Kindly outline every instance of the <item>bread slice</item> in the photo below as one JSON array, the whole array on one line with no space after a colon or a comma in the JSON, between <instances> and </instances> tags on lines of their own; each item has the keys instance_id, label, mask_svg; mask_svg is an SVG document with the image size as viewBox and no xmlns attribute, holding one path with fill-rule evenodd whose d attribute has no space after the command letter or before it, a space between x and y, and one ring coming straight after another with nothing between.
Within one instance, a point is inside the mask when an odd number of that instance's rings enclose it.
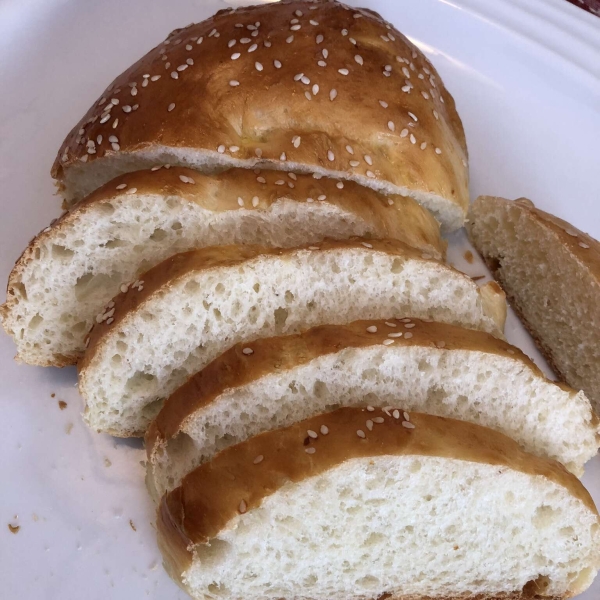
<instances>
[{"instance_id":1,"label":"bread slice","mask_svg":"<svg viewBox=\"0 0 600 600\"><path fill-rule=\"evenodd\" d=\"M86 402L85 418L92 428L122 436L143 434L151 420L158 414L164 400L188 378L234 344L274 335L300 332L316 325L347 322L362 318L379 318L408 315L439 320L485 330L501 335L504 321L505 302L502 293L482 294L473 281L461 273L399 242L354 239L294 249L276 250L253 246L229 246L209 248L177 255L155 267L107 306L91 333L90 343L80 367L80 391Z\"/></svg>"},{"instance_id":2,"label":"bread slice","mask_svg":"<svg viewBox=\"0 0 600 600\"><path fill-rule=\"evenodd\" d=\"M249 439L222 452L187 476L181 486L163 497L158 515L158 539L168 571L195 599L268 600L300 598L342 600L386 597L415 600L498 600L565 599L587 589L600 567L600 522L593 501L581 483L556 462L527 454L511 439L495 431L469 423L417 413L405 414L400 406L398 419L381 409L345 408Z\"/></svg>"},{"instance_id":3,"label":"bread slice","mask_svg":"<svg viewBox=\"0 0 600 600\"><path fill-rule=\"evenodd\" d=\"M445 244L440 237L438 224L430 214L413 200L399 196L386 198L355 183L270 171L256 173L243 169L234 169L211 177L183 168L160 169L128 173L103 186L35 238L17 262L9 278L6 304L0 309L4 327L15 340L18 360L42 366L62 366L73 364L83 355L85 338L97 315L121 287L171 255L194 248L221 244L246 243L288 247L317 242L326 237L340 239L356 236L399 239L438 258L443 256Z\"/></svg>"},{"instance_id":4,"label":"bread slice","mask_svg":"<svg viewBox=\"0 0 600 600\"><path fill-rule=\"evenodd\" d=\"M566 222L538 209L527 198L514 201L482 195L472 206L468 228L471 239L495 277L506 291L512 304L555 371L572 387L584 390L596 409L600 409L600 243Z\"/></svg>"},{"instance_id":5,"label":"bread slice","mask_svg":"<svg viewBox=\"0 0 600 600\"><path fill-rule=\"evenodd\" d=\"M416 46L373 11L353 9L337 2L295 1L221 11L204 22L173 31L169 37L114 80L65 139L51 171L68 203L74 202L121 173L166 163L212 172L232 166L313 172L351 180L380 191L411 196L432 211L448 231L461 227L469 204L467 152L464 131L453 100L432 64Z\"/></svg>"},{"instance_id":6,"label":"bread slice","mask_svg":"<svg viewBox=\"0 0 600 600\"><path fill-rule=\"evenodd\" d=\"M261 339L248 344L237 344L191 378L168 399L146 435L148 486L156 498L177 486L185 475L223 449L266 431L286 426L340 406L394 405L399 403L407 409L468 421L492 428L514 438L528 452L558 460L577 475L583 475L583 464L595 455L600 445L599 422L584 394L547 380L538 368L520 351L486 333L418 319L393 319L385 321L359 321L346 325L329 325L317 327L298 335ZM243 354L244 347L251 347L253 354Z\"/></svg>"}]
</instances>

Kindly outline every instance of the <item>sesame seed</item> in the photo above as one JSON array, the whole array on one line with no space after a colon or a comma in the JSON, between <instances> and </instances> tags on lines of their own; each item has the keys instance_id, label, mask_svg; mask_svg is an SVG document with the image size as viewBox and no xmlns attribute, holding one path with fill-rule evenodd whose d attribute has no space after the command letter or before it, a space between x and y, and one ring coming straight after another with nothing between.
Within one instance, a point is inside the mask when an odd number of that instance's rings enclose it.
<instances>
[{"instance_id":1,"label":"sesame seed","mask_svg":"<svg viewBox=\"0 0 600 600\"><path fill-rule=\"evenodd\" d=\"M382 341L383 345L390 345L394 343L394 340L390 339L386 339Z\"/></svg>"},{"instance_id":2,"label":"sesame seed","mask_svg":"<svg viewBox=\"0 0 600 600\"><path fill-rule=\"evenodd\" d=\"M344 187L344 186L343 182L340 181L336 183L336 187L339 189L343 189Z\"/></svg>"},{"instance_id":3,"label":"sesame seed","mask_svg":"<svg viewBox=\"0 0 600 600\"><path fill-rule=\"evenodd\" d=\"M367 411L372 412L376 409L373 406L369 405L366 407Z\"/></svg>"},{"instance_id":4,"label":"sesame seed","mask_svg":"<svg viewBox=\"0 0 600 600\"><path fill-rule=\"evenodd\" d=\"M327 426L326 425L322 425L320 428L320 431L322 435L327 435L329 432L329 430Z\"/></svg>"},{"instance_id":5,"label":"sesame seed","mask_svg":"<svg viewBox=\"0 0 600 600\"><path fill-rule=\"evenodd\" d=\"M372 419L374 423L379 424L385 423L384 422L384 418L382 417L375 417Z\"/></svg>"},{"instance_id":6,"label":"sesame seed","mask_svg":"<svg viewBox=\"0 0 600 600\"><path fill-rule=\"evenodd\" d=\"M111 146L112 150L115 151L119 151L120 149L120 145L117 143L112 143Z\"/></svg>"},{"instance_id":7,"label":"sesame seed","mask_svg":"<svg viewBox=\"0 0 600 600\"><path fill-rule=\"evenodd\" d=\"M323 58L326 59L328 58L328 49L324 48L322 51Z\"/></svg>"},{"instance_id":8,"label":"sesame seed","mask_svg":"<svg viewBox=\"0 0 600 600\"><path fill-rule=\"evenodd\" d=\"M170 74L173 79L178 79L179 77L178 73L176 72L178 71L172 71L171 74Z\"/></svg>"},{"instance_id":9,"label":"sesame seed","mask_svg":"<svg viewBox=\"0 0 600 600\"><path fill-rule=\"evenodd\" d=\"M317 450L313 447L308 447L310 448L306 448L305 451L308 454L314 454L316 451Z\"/></svg>"},{"instance_id":10,"label":"sesame seed","mask_svg":"<svg viewBox=\"0 0 600 600\"><path fill-rule=\"evenodd\" d=\"M365 435L364 431L359 429L356 433L357 433L357 436L363 439L366 438L366 433Z\"/></svg>"},{"instance_id":11,"label":"sesame seed","mask_svg":"<svg viewBox=\"0 0 600 600\"><path fill-rule=\"evenodd\" d=\"M575 231L571 229L566 229L564 230L569 236L576 237L578 236L578 233Z\"/></svg>"},{"instance_id":12,"label":"sesame seed","mask_svg":"<svg viewBox=\"0 0 600 600\"><path fill-rule=\"evenodd\" d=\"M315 431L311 430L307 430L307 432L308 436L314 439L318 438L318 435Z\"/></svg>"},{"instance_id":13,"label":"sesame seed","mask_svg":"<svg viewBox=\"0 0 600 600\"><path fill-rule=\"evenodd\" d=\"M390 338L397 338L402 337L403 333L404 332L392 332L388 334L389 339Z\"/></svg>"},{"instance_id":14,"label":"sesame seed","mask_svg":"<svg viewBox=\"0 0 600 600\"><path fill-rule=\"evenodd\" d=\"M352 37L349 37L349 41L354 45L358 45L357 44L356 40Z\"/></svg>"},{"instance_id":15,"label":"sesame seed","mask_svg":"<svg viewBox=\"0 0 600 600\"><path fill-rule=\"evenodd\" d=\"M237 60L241 55L241 53L237 52L233 54L232 53L231 58L233 60Z\"/></svg>"},{"instance_id":16,"label":"sesame seed","mask_svg":"<svg viewBox=\"0 0 600 600\"><path fill-rule=\"evenodd\" d=\"M366 329L367 332L372 333L376 333L377 331L377 326L373 325L372 326L368 326Z\"/></svg>"},{"instance_id":17,"label":"sesame seed","mask_svg":"<svg viewBox=\"0 0 600 600\"><path fill-rule=\"evenodd\" d=\"M321 34L320 34L316 36L316 44L321 44L324 40L324 36Z\"/></svg>"},{"instance_id":18,"label":"sesame seed","mask_svg":"<svg viewBox=\"0 0 600 600\"><path fill-rule=\"evenodd\" d=\"M309 91L305 91L304 94L307 99L307 100L311 100L311 95Z\"/></svg>"},{"instance_id":19,"label":"sesame seed","mask_svg":"<svg viewBox=\"0 0 600 600\"><path fill-rule=\"evenodd\" d=\"M254 353L254 351L249 347L245 347L244 349L243 347L242 353L245 355L250 355Z\"/></svg>"},{"instance_id":20,"label":"sesame seed","mask_svg":"<svg viewBox=\"0 0 600 600\"><path fill-rule=\"evenodd\" d=\"M310 24L314 26L318 26L319 24L316 20L312 20L312 18L309 22Z\"/></svg>"},{"instance_id":21,"label":"sesame seed","mask_svg":"<svg viewBox=\"0 0 600 600\"><path fill-rule=\"evenodd\" d=\"M421 94L424 97L422 98L428 99L430 98L429 94L426 92L422 91Z\"/></svg>"},{"instance_id":22,"label":"sesame seed","mask_svg":"<svg viewBox=\"0 0 600 600\"><path fill-rule=\"evenodd\" d=\"M416 144L416 139L414 135L414 134L411 133L409 138L411 143L414 144Z\"/></svg>"},{"instance_id":23,"label":"sesame seed","mask_svg":"<svg viewBox=\"0 0 600 600\"><path fill-rule=\"evenodd\" d=\"M395 130L395 125L393 121L388 121L387 125L390 130L390 131L394 132Z\"/></svg>"},{"instance_id":24,"label":"sesame seed","mask_svg":"<svg viewBox=\"0 0 600 600\"><path fill-rule=\"evenodd\" d=\"M229 147L229 151L232 153L235 153L239 151L239 147L234 145Z\"/></svg>"},{"instance_id":25,"label":"sesame seed","mask_svg":"<svg viewBox=\"0 0 600 600\"><path fill-rule=\"evenodd\" d=\"M127 184L123 183L124 184L120 184L116 186L117 191L118 190L125 189L127 186Z\"/></svg>"},{"instance_id":26,"label":"sesame seed","mask_svg":"<svg viewBox=\"0 0 600 600\"><path fill-rule=\"evenodd\" d=\"M369 431L372 431L373 429L373 421L369 419L369 420L366 421L366 426Z\"/></svg>"},{"instance_id":27,"label":"sesame seed","mask_svg":"<svg viewBox=\"0 0 600 600\"><path fill-rule=\"evenodd\" d=\"M301 25L297 23L293 25L290 28L291 31L299 31L297 30L301 29Z\"/></svg>"},{"instance_id":28,"label":"sesame seed","mask_svg":"<svg viewBox=\"0 0 600 600\"><path fill-rule=\"evenodd\" d=\"M125 284L124 284L120 286L120 291L123 293L127 293L128 289L128 286Z\"/></svg>"},{"instance_id":29,"label":"sesame seed","mask_svg":"<svg viewBox=\"0 0 600 600\"><path fill-rule=\"evenodd\" d=\"M287 156L285 152L282 152L280 155L280 159L281 161L285 161L287 160Z\"/></svg>"},{"instance_id":30,"label":"sesame seed","mask_svg":"<svg viewBox=\"0 0 600 600\"><path fill-rule=\"evenodd\" d=\"M328 150L327 155L327 157L330 162L332 162L335 160L335 156L332 150Z\"/></svg>"},{"instance_id":31,"label":"sesame seed","mask_svg":"<svg viewBox=\"0 0 600 600\"><path fill-rule=\"evenodd\" d=\"M379 100L379 104L384 108L387 108L388 107L388 103L382 100Z\"/></svg>"},{"instance_id":32,"label":"sesame seed","mask_svg":"<svg viewBox=\"0 0 600 600\"><path fill-rule=\"evenodd\" d=\"M326 61L320 60L317 62L318 66L322 67L326 67L327 65Z\"/></svg>"},{"instance_id":33,"label":"sesame seed","mask_svg":"<svg viewBox=\"0 0 600 600\"><path fill-rule=\"evenodd\" d=\"M387 322L386 320L385 324L390 327L394 327L393 328L397 327L397 324L392 322Z\"/></svg>"},{"instance_id":34,"label":"sesame seed","mask_svg":"<svg viewBox=\"0 0 600 600\"><path fill-rule=\"evenodd\" d=\"M289 178L295 181L297 180L297 175L294 173L293 172L289 172L288 175Z\"/></svg>"},{"instance_id":35,"label":"sesame seed","mask_svg":"<svg viewBox=\"0 0 600 600\"><path fill-rule=\"evenodd\" d=\"M295 12L296 16L300 17L304 15L303 14L301 10L296 10Z\"/></svg>"},{"instance_id":36,"label":"sesame seed","mask_svg":"<svg viewBox=\"0 0 600 600\"><path fill-rule=\"evenodd\" d=\"M300 145L301 141L301 137L299 136L294 136L292 139L292 143L295 148L298 148Z\"/></svg>"},{"instance_id":37,"label":"sesame seed","mask_svg":"<svg viewBox=\"0 0 600 600\"><path fill-rule=\"evenodd\" d=\"M186 64L182 64L177 67L177 71L180 72L181 72L188 68L188 65Z\"/></svg>"},{"instance_id":38,"label":"sesame seed","mask_svg":"<svg viewBox=\"0 0 600 600\"><path fill-rule=\"evenodd\" d=\"M175 107L175 103L170 103L168 107L168 112L171 112Z\"/></svg>"},{"instance_id":39,"label":"sesame seed","mask_svg":"<svg viewBox=\"0 0 600 600\"><path fill-rule=\"evenodd\" d=\"M330 92L329 96L331 101L333 101L337 96L337 91L336 89L332 89Z\"/></svg>"},{"instance_id":40,"label":"sesame seed","mask_svg":"<svg viewBox=\"0 0 600 600\"><path fill-rule=\"evenodd\" d=\"M255 62L255 67L257 71L261 71L263 70L263 66L259 61Z\"/></svg>"},{"instance_id":41,"label":"sesame seed","mask_svg":"<svg viewBox=\"0 0 600 600\"><path fill-rule=\"evenodd\" d=\"M264 42L264 46L268 48L270 48L272 44L270 41L266 40ZM258 33L257 31L256 33Z\"/></svg>"},{"instance_id":42,"label":"sesame seed","mask_svg":"<svg viewBox=\"0 0 600 600\"><path fill-rule=\"evenodd\" d=\"M395 419L399 419L400 415L400 413L398 409L394 410L392 414Z\"/></svg>"},{"instance_id":43,"label":"sesame seed","mask_svg":"<svg viewBox=\"0 0 600 600\"><path fill-rule=\"evenodd\" d=\"M217 151L220 153L224 153L226 148L225 145L222 144L218 146Z\"/></svg>"},{"instance_id":44,"label":"sesame seed","mask_svg":"<svg viewBox=\"0 0 600 600\"><path fill-rule=\"evenodd\" d=\"M126 193L132 195L136 193L137 192L137 188L129 188Z\"/></svg>"},{"instance_id":45,"label":"sesame seed","mask_svg":"<svg viewBox=\"0 0 600 600\"><path fill-rule=\"evenodd\" d=\"M254 52L258 47L259 46L255 43L248 48L248 53Z\"/></svg>"},{"instance_id":46,"label":"sesame seed","mask_svg":"<svg viewBox=\"0 0 600 600\"><path fill-rule=\"evenodd\" d=\"M114 321L114 317L113 319L112 317L107 319L106 324L109 325Z\"/></svg>"},{"instance_id":47,"label":"sesame seed","mask_svg":"<svg viewBox=\"0 0 600 600\"><path fill-rule=\"evenodd\" d=\"M345 148L349 154L353 155L354 153L354 151L352 147L353 146L347 145L346 144Z\"/></svg>"},{"instance_id":48,"label":"sesame seed","mask_svg":"<svg viewBox=\"0 0 600 600\"><path fill-rule=\"evenodd\" d=\"M258 182L264 184L266 183L266 179L264 177L260 176L256 178Z\"/></svg>"},{"instance_id":49,"label":"sesame seed","mask_svg":"<svg viewBox=\"0 0 600 600\"><path fill-rule=\"evenodd\" d=\"M252 205L253 207L257 207L259 203L259 198L256 196L255 195L252 199Z\"/></svg>"},{"instance_id":50,"label":"sesame seed","mask_svg":"<svg viewBox=\"0 0 600 600\"><path fill-rule=\"evenodd\" d=\"M346 36L348 34L348 30L346 29L342 29L341 32L343 36Z\"/></svg>"},{"instance_id":51,"label":"sesame seed","mask_svg":"<svg viewBox=\"0 0 600 600\"><path fill-rule=\"evenodd\" d=\"M247 510L247 505L245 501L243 499L238 506L238 511L242 514L244 514Z\"/></svg>"},{"instance_id":52,"label":"sesame seed","mask_svg":"<svg viewBox=\"0 0 600 600\"><path fill-rule=\"evenodd\" d=\"M370 166L374 165L373 164L372 157L371 159L370 155L364 155L364 157L363 157L366 163Z\"/></svg>"},{"instance_id":53,"label":"sesame seed","mask_svg":"<svg viewBox=\"0 0 600 600\"><path fill-rule=\"evenodd\" d=\"M303 84L308 85L310 84L310 80L307 76L303 75L300 80Z\"/></svg>"},{"instance_id":54,"label":"sesame seed","mask_svg":"<svg viewBox=\"0 0 600 600\"><path fill-rule=\"evenodd\" d=\"M386 64L384 68L385 72L391 72L392 70L392 66L388 64L387 66Z\"/></svg>"},{"instance_id":55,"label":"sesame seed","mask_svg":"<svg viewBox=\"0 0 600 600\"><path fill-rule=\"evenodd\" d=\"M407 323L403 326L407 329L410 329L415 327L415 324L413 323Z\"/></svg>"},{"instance_id":56,"label":"sesame seed","mask_svg":"<svg viewBox=\"0 0 600 600\"><path fill-rule=\"evenodd\" d=\"M413 337L413 334L410 332L406 332L404 336L405 339L409 339Z\"/></svg>"},{"instance_id":57,"label":"sesame seed","mask_svg":"<svg viewBox=\"0 0 600 600\"><path fill-rule=\"evenodd\" d=\"M410 421L410 417L408 413L405 411L404 410L403 415L405 421Z\"/></svg>"},{"instance_id":58,"label":"sesame seed","mask_svg":"<svg viewBox=\"0 0 600 600\"><path fill-rule=\"evenodd\" d=\"M349 162L350 166L355 167L359 166L360 162L356 160L352 160L350 161Z\"/></svg>"},{"instance_id":59,"label":"sesame seed","mask_svg":"<svg viewBox=\"0 0 600 600\"><path fill-rule=\"evenodd\" d=\"M413 121L417 122L418 120L418 119L412 112L408 112L408 114L413 120Z\"/></svg>"},{"instance_id":60,"label":"sesame seed","mask_svg":"<svg viewBox=\"0 0 600 600\"><path fill-rule=\"evenodd\" d=\"M263 455L259 455L255 457L253 461L253 465L254 463L255 465L260 463L263 461L264 457Z\"/></svg>"},{"instance_id":61,"label":"sesame seed","mask_svg":"<svg viewBox=\"0 0 600 600\"><path fill-rule=\"evenodd\" d=\"M414 429L415 427L415 425L407 421L403 421L402 424L402 426L408 429Z\"/></svg>"},{"instance_id":62,"label":"sesame seed","mask_svg":"<svg viewBox=\"0 0 600 600\"><path fill-rule=\"evenodd\" d=\"M324 194L322 194L317 197L317 200L322 201L324 201L326 199L326 195Z\"/></svg>"},{"instance_id":63,"label":"sesame seed","mask_svg":"<svg viewBox=\"0 0 600 600\"><path fill-rule=\"evenodd\" d=\"M230 79L229 84L231 87L235 87L240 85L239 81L235 80L231 80Z\"/></svg>"},{"instance_id":64,"label":"sesame seed","mask_svg":"<svg viewBox=\"0 0 600 600\"><path fill-rule=\"evenodd\" d=\"M113 135L111 135L110 137L109 135L108 141L112 143L118 143L118 139L117 136ZM97 139L98 143L101 143L102 139L102 137L100 134Z\"/></svg>"},{"instance_id":65,"label":"sesame seed","mask_svg":"<svg viewBox=\"0 0 600 600\"><path fill-rule=\"evenodd\" d=\"M290 43L294 40L294 36L292 35L290 35L287 39L286 37L286 42L289 43Z\"/></svg>"},{"instance_id":66,"label":"sesame seed","mask_svg":"<svg viewBox=\"0 0 600 600\"><path fill-rule=\"evenodd\" d=\"M423 150L427 147L427 143L426 142L422 142L420 146L420 149Z\"/></svg>"},{"instance_id":67,"label":"sesame seed","mask_svg":"<svg viewBox=\"0 0 600 600\"><path fill-rule=\"evenodd\" d=\"M294 77L294 81L300 81L304 75L303 73L297 73Z\"/></svg>"},{"instance_id":68,"label":"sesame seed","mask_svg":"<svg viewBox=\"0 0 600 600\"><path fill-rule=\"evenodd\" d=\"M410 92L411 87L410 85L406 85L402 87L401 90L406 93Z\"/></svg>"},{"instance_id":69,"label":"sesame seed","mask_svg":"<svg viewBox=\"0 0 600 600\"><path fill-rule=\"evenodd\" d=\"M410 78L410 72L406 66L402 67L402 73L403 73L405 77Z\"/></svg>"},{"instance_id":70,"label":"sesame seed","mask_svg":"<svg viewBox=\"0 0 600 600\"><path fill-rule=\"evenodd\" d=\"M280 180L275 181L275 185L285 185L285 181L280 179Z\"/></svg>"},{"instance_id":71,"label":"sesame seed","mask_svg":"<svg viewBox=\"0 0 600 600\"><path fill-rule=\"evenodd\" d=\"M319 86L318 84L314 84L312 87L312 91L313 95L317 95L319 91Z\"/></svg>"},{"instance_id":72,"label":"sesame seed","mask_svg":"<svg viewBox=\"0 0 600 600\"><path fill-rule=\"evenodd\" d=\"M590 246L587 244L583 242L579 242L578 244L581 248L585 249L589 249Z\"/></svg>"},{"instance_id":73,"label":"sesame seed","mask_svg":"<svg viewBox=\"0 0 600 600\"><path fill-rule=\"evenodd\" d=\"M442 153L441 149L437 147L435 149L435 153L439 155L440 154Z\"/></svg>"},{"instance_id":74,"label":"sesame seed","mask_svg":"<svg viewBox=\"0 0 600 600\"><path fill-rule=\"evenodd\" d=\"M438 112L435 110L433 110L433 114L436 120L440 119L439 118Z\"/></svg>"},{"instance_id":75,"label":"sesame seed","mask_svg":"<svg viewBox=\"0 0 600 600\"><path fill-rule=\"evenodd\" d=\"M355 55L355 57L354 58L357 63L362 66L364 63L363 58L359 55Z\"/></svg>"},{"instance_id":76,"label":"sesame seed","mask_svg":"<svg viewBox=\"0 0 600 600\"><path fill-rule=\"evenodd\" d=\"M340 68L342 69L338 69L338 72L342 75L347 76L349 74L349 70L345 68Z\"/></svg>"},{"instance_id":77,"label":"sesame seed","mask_svg":"<svg viewBox=\"0 0 600 600\"><path fill-rule=\"evenodd\" d=\"M280 69L282 65L282 63L278 60L274 60L273 63L275 67L275 68Z\"/></svg>"}]
</instances>

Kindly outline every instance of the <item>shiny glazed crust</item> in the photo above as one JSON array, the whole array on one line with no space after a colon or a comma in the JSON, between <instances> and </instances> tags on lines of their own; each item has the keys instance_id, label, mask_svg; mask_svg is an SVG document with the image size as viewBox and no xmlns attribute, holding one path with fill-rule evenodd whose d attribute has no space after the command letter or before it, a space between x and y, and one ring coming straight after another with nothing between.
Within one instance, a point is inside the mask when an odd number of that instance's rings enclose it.
<instances>
[{"instance_id":1,"label":"shiny glazed crust","mask_svg":"<svg viewBox=\"0 0 600 600\"><path fill-rule=\"evenodd\" d=\"M398 190L414 191L429 208L442 203L453 215L449 228L460 227L468 206L467 150L463 128L452 98L431 63L411 42L373 11L349 8L336 2L311 2L295 0L275 4L223 10L205 21L172 32L168 38L113 81L100 98L65 138L52 169L52 176L63 184L68 183L68 170L86 169L97 161L110 160L136 152L166 149L173 162L185 163L185 155L199 149L218 165L253 167L267 164L279 169L329 170L373 186L392 184ZM148 167L158 161L148 158ZM131 168L120 163L119 170Z\"/></svg>"},{"instance_id":2,"label":"shiny glazed crust","mask_svg":"<svg viewBox=\"0 0 600 600\"><path fill-rule=\"evenodd\" d=\"M415 428L407 428L400 408L400 418L394 418L393 411L377 408L373 411L357 408L343 408L331 413L317 416L286 428L265 433L226 449L185 477L180 487L163 496L158 512L157 525L159 541L171 573L178 576L190 565L195 545L207 543L216 536L240 514L260 506L263 500L284 485L318 475L350 459L389 455L403 456L408 455L442 457L492 465L546 478L561 486L597 515L593 500L578 479L557 462L527 454L510 438L487 428L465 422L417 413L409 414L409 422ZM384 419L369 432L365 426L365 420L381 415ZM307 430L321 432L322 425L327 427L327 434L320 434L315 440L307 435ZM357 430L365 431L365 439L357 435ZM316 450L311 455L305 451L309 446ZM528 598L525 593L508 598ZM253 461L259 456L264 458L257 464Z\"/></svg>"}]
</instances>

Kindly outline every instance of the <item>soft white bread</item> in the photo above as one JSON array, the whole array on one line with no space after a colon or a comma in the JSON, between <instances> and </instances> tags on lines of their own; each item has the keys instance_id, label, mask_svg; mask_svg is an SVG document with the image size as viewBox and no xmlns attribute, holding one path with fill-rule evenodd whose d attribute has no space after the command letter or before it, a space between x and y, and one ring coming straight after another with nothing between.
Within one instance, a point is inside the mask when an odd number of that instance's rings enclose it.
<instances>
[{"instance_id":1,"label":"soft white bread","mask_svg":"<svg viewBox=\"0 0 600 600\"><path fill-rule=\"evenodd\" d=\"M14 339L18 350L17 359L41 366L62 366L73 364L83 355L85 338L97 315L123 286L173 254L195 248L222 244L247 243L286 247L318 242L325 238L342 239L354 236L398 239L437 258L443 257L445 245L441 240L436 220L412 199L399 196L385 197L356 183L274 171L253 172L245 169L233 169L211 177L183 168L162 168L131 173L117 178L96 191L35 238L17 262L9 278L6 304L0 310L4 328Z\"/></svg>"},{"instance_id":2,"label":"soft white bread","mask_svg":"<svg viewBox=\"0 0 600 600\"><path fill-rule=\"evenodd\" d=\"M495 197L481 196L472 205L468 229L471 239L495 277L506 291L511 303L555 371L572 387L584 390L596 408L600 410L600 243L566 222L538 209L527 199L511 201Z\"/></svg>"},{"instance_id":3,"label":"soft white bread","mask_svg":"<svg viewBox=\"0 0 600 600\"><path fill-rule=\"evenodd\" d=\"M207 172L234 166L316 172L352 180L387 193L410 195L432 211L449 231L462 226L468 205L467 151L463 128L453 100L436 71L421 51L376 13L331 2L296 1L221 11L206 21L177 30L116 79L68 135L51 170L68 202L80 199L118 174L164 163L193 167Z\"/></svg>"},{"instance_id":4,"label":"soft white bread","mask_svg":"<svg viewBox=\"0 0 600 600\"><path fill-rule=\"evenodd\" d=\"M316 246L283 250L252 246L221 246L179 254L156 266L111 302L92 330L89 347L80 366L80 391L86 403L85 417L90 427L122 436L143 434L167 397L188 378L234 344L274 335L297 333L316 325L344 323L363 318L413 316L458 324L502 335L506 306L501 290L483 294L472 280L461 273L397 241L354 240L323 242Z\"/></svg>"},{"instance_id":5,"label":"soft white bread","mask_svg":"<svg viewBox=\"0 0 600 600\"><path fill-rule=\"evenodd\" d=\"M170 397L146 434L148 486L156 500L179 484L185 475L223 449L266 431L279 428L341 406L393 405L400 404L407 409L468 421L495 429L516 440L528 452L558 460L577 475L583 475L583 464L596 454L600 443L598 420L584 394L547 380L541 372L522 352L489 334L445 324L414 319L358 322L347 325L328 325L315 328L301 334L256 340L248 345L237 344L191 378ZM243 353L244 347L251 347L252 354Z\"/></svg>"},{"instance_id":6,"label":"soft white bread","mask_svg":"<svg viewBox=\"0 0 600 600\"><path fill-rule=\"evenodd\" d=\"M389 597L404 600L560 600L586 590L600 567L600 522L593 501L581 483L558 463L527 454L511 439L495 431L469 423L416 413L405 414L399 406L399 419L380 409L345 408L252 438L223 451L188 475L180 486L162 498L157 525L159 542L168 571L194 598L243 600L310 599L344 600Z\"/></svg>"}]
</instances>

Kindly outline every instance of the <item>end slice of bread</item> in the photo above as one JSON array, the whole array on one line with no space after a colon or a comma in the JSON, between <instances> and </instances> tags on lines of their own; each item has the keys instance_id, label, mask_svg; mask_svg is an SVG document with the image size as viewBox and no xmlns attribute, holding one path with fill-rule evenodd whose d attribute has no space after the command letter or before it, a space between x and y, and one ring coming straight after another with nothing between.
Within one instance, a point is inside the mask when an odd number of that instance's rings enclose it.
<instances>
[{"instance_id":1,"label":"end slice of bread","mask_svg":"<svg viewBox=\"0 0 600 600\"><path fill-rule=\"evenodd\" d=\"M531 201L524 199L511 201L496 197L482 196L475 201L471 208L468 228L470 237L495 277L506 291L511 303L533 336L541 350L557 373L572 387L584 390L598 411L600 404L600 243L566 222L536 208Z\"/></svg>"},{"instance_id":2,"label":"end slice of bread","mask_svg":"<svg viewBox=\"0 0 600 600\"><path fill-rule=\"evenodd\" d=\"M535 598L564 599L586 590L600 567L600 522L593 501L581 483L556 462L528 455L511 439L495 431L468 423L416 413L404 414L402 407L396 407L401 417L388 416L388 411L345 408L249 439L222 452L187 476L179 487L162 498L157 525L159 542L168 571L195 598L244 600L300 598L339 600L373 598L523 600Z\"/></svg>"},{"instance_id":3,"label":"end slice of bread","mask_svg":"<svg viewBox=\"0 0 600 600\"><path fill-rule=\"evenodd\" d=\"M80 366L80 391L86 403L85 418L92 428L118 435L141 435L158 412L164 400L188 378L234 344L272 335L299 333L316 325L344 323L359 319L413 316L457 324L502 335L503 323L489 297L484 301L478 285L463 274L399 242L354 239L283 250L252 246L226 246L209 248L176 255L149 271L106 307L91 333L89 348ZM503 294L496 294L495 304L504 305Z\"/></svg>"},{"instance_id":4,"label":"end slice of bread","mask_svg":"<svg viewBox=\"0 0 600 600\"><path fill-rule=\"evenodd\" d=\"M499 431L516 440L528 452L560 461L577 475L583 475L583 464L596 454L600 443L598 420L584 394L547 380L535 365L520 351L486 333L418 319L391 319L384 321L359 321L346 325L328 325L315 328L298 335L261 339L248 344L253 354L244 353L245 344L237 344L191 378L171 396L149 429L146 438L148 486L155 499L179 485L185 475L223 449L266 431L273 430L342 406L403 405L406 409L473 422Z\"/></svg>"},{"instance_id":5,"label":"end slice of bread","mask_svg":"<svg viewBox=\"0 0 600 600\"><path fill-rule=\"evenodd\" d=\"M256 173L243 169L234 169L210 177L185 168L155 168L118 177L95 192L35 238L17 262L9 278L6 304L0 310L4 327L13 338L18 350L17 359L40 366L63 366L75 363L83 354L85 337L93 325L95 317L123 286L171 255L195 248L224 244L243 243L288 247L318 242L325 238L344 239L352 236L398 239L435 257L442 257L445 249L436 220L413 200L399 196L387 197L353 183L290 173L266 171Z\"/></svg>"}]
</instances>

